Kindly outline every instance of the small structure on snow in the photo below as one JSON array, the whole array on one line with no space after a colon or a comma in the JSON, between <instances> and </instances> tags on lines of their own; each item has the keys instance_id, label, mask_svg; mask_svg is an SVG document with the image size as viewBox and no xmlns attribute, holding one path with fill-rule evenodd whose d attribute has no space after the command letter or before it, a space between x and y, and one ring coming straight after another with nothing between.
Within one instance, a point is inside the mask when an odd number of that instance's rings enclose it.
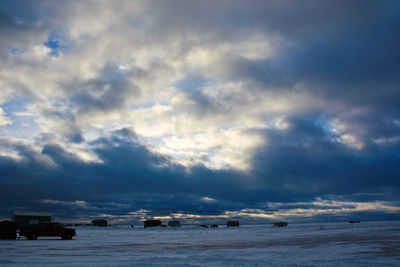
<instances>
[{"instance_id":1,"label":"small structure on snow","mask_svg":"<svg viewBox=\"0 0 400 267\"><path fill-rule=\"evenodd\" d=\"M144 228L151 227L153 227L162 226L162 222L159 220L148 220L144 221Z\"/></svg>"},{"instance_id":2,"label":"small structure on snow","mask_svg":"<svg viewBox=\"0 0 400 267\"><path fill-rule=\"evenodd\" d=\"M200 227L205 228L209 228L209 226L205 224L201 224Z\"/></svg>"},{"instance_id":3,"label":"small structure on snow","mask_svg":"<svg viewBox=\"0 0 400 267\"><path fill-rule=\"evenodd\" d=\"M360 221L356 220L350 220L349 223L360 223Z\"/></svg>"},{"instance_id":4,"label":"small structure on snow","mask_svg":"<svg viewBox=\"0 0 400 267\"><path fill-rule=\"evenodd\" d=\"M107 220L103 219L94 219L96 220L92 220L92 225L95 226L103 227L108 226L108 224Z\"/></svg>"},{"instance_id":5,"label":"small structure on snow","mask_svg":"<svg viewBox=\"0 0 400 267\"><path fill-rule=\"evenodd\" d=\"M209 227L212 228L218 228L218 224L213 224Z\"/></svg>"},{"instance_id":6,"label":"small structure on snow","mask_svg":"<svg viewBox=\"0 0 400 267\"><path fill-rule=\"evenodd\" d=\"M175 220L176 221L170 221L168 222L168 226L174 227L178 227L181 226L180 222Z\"/></svg>"},{"instance_id":7,"label":"small structure on snow","mask_svg":"<svg viewBox=\"0 0 400 267\"><path fill-rule=\"evenodd\" d=\"M238 227L239 225L239 221L237 220L229 220L229 222L228 220L226 224L227 226L228 227Z\"/></svg>"},{"instance_id":8,"label":"small structure on snow","mask_svg":"<svg viewBox=\"0 0 400 267\"><path fill-rule=\"evenodd\" d=\"M288 225L288 223L283 221L279 221L281 222L274 222L273 225L275 226L284 227Z\"/></svg>"}]
</instances>

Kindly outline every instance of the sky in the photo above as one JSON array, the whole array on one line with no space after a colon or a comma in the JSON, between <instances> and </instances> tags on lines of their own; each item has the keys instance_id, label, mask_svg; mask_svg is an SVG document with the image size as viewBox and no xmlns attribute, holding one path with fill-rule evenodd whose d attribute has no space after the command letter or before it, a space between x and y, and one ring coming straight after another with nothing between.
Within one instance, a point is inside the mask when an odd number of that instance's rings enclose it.
<instances>
[{"instance_id":1,"label":"sky","mask_svg":"<svg viewBox=\"0 0 400 267\"><path fill-rule=\"evenodd\" d=\"M14 210L51 212L58 220L74 222L102 218L114 223L137 223L145 219L178 219L186 223L215 222L237 219L247 223L266 223L279 220L293 222L365 220L400 220L400 1L340 0L336 1L186 0L147 1L123 0L76 1L42 0L38 1L4 0L0 2L0 218L7 219Z\"/></svg>"}]
</instances>

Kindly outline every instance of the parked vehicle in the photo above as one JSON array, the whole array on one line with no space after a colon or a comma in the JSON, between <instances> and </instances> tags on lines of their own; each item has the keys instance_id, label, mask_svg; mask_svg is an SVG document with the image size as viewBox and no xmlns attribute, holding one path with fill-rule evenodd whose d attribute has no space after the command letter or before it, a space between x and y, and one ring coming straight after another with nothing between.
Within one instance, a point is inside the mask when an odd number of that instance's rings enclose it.
<instances>
[{"instance_id":1,"label":"parked vehicle","mask_svg":"<svg viewBox=\"0 0 400 267\"><path fill-rule=\"evenodd\" d=\"M5 240L15 240L16 238L16 224L8 220L6 220L0 222L0 239Z\"/></svg>"},{"instance_id":2,"label":"parked vehicle","mask_svg":"<svg viewBox=\"0 0 400 267\"><path fill-rule=\"evenodd\" d=\"M63 239L72 239L76 234L75 229L69 228L64 227L62 224L55 222L46 222L43 227L23 227L20 231L20 236L24 236L28 239L31 240L35 240L39 237L41 236L54 237L60 237Z\"/></svg>"}]
</instances>

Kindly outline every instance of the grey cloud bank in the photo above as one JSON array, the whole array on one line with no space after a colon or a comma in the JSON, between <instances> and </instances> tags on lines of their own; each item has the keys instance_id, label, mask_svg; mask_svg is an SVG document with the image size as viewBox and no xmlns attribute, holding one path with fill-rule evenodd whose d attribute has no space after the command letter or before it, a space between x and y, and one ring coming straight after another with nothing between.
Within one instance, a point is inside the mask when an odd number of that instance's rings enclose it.
<instances>
[{"instance_id":1,"label":"grey cloud bank","mask_svg":"<svg viewBox=\"0 0 400 267\"><path fill-rule=\"evenodd\" d=\"M146 217L181 218L188 221L225 219L235 217L251 221L282 219L297 220L341 220L348 217L367 219L399 219L400 131L400 51L400 4L396 1L303 1L111 1L67 1L2 1L0 7L0 216L7 218L13 209L54 210L64 220L86 220L100 216L119 222L140 220Z\"/></svg>"}]
</instances>

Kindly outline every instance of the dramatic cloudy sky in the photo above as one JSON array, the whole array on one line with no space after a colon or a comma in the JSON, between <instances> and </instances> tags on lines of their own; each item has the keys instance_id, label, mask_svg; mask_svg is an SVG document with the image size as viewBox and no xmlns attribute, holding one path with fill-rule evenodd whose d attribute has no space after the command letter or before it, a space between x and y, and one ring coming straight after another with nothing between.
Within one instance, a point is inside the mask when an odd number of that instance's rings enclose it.
<instances>
[{"instance_id":1,"label":"dramatic cloudy sky","mask_svg":"<svg viewBox=\"0 0 400 267\"><path fill-rule=\"evenodd\" d=\"M335 220L359 219L363 220L400 219L400 1L255 1L212 0L122 1L66 1L52 0L28 1L2 0L0 4L0 218L8 218L13 210L49 211L65 222L105 218L115 222L138 222L144 218L179 219L186 222L212 222L235 218L248 222Z\"/></svg>"}]
</instances>

